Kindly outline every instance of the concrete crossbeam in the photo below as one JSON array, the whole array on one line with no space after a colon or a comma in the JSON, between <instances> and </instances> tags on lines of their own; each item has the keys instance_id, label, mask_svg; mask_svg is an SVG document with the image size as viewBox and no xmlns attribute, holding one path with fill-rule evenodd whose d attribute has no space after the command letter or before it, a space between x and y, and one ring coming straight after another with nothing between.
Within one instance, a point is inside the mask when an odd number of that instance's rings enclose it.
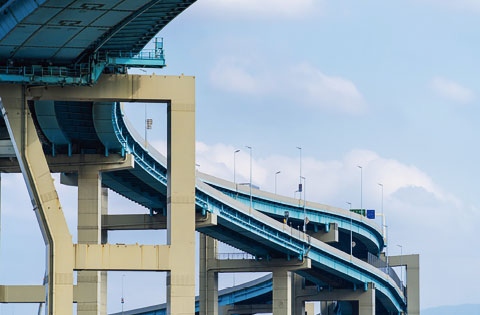
<instances>
[{"instance_id":1,"label":"concrete crossbeam","mask_svg":"<svg viewBox=\"0 0 480 315\"><path fill-rule=\"evenodd\" d=\"M44 303L45 299L46 287L42 285L0 285L0 303Z\"/></svg>"},{"instance_id":2,"label":"concrete crossbeam","mask_svg":"<svg viewBox=\"0 0 480 315\"><path fill-rule=\"evenodd\" d=\"M172 268L171 261L171 245L139 245L107 244L74 244L75 264L74 270L101 270L124 271L167 271Z\"/></svg>"},{"instance_id":3,"label":"concrete crossbeam","mask_svg":"<svg viewBox=\"0 0 480 315\"><path fill-rule=\"evenodd\" d=\"M217 272L272 272L278 269L283 269L291 271L295 271L309 269L311 268L311 259L306 259L302 261L294 260L288 261L284 259L273 259L269 261L249 259L229 259L223 260L215 259L209 263L208 269Z\"/></svg>"},{"instance_id":4,"label":"concrete crossbeam","mask_svg":"<svg viewBox=\"0 0 480 315\"><path fill-rule=\"evenodd\" d=\"M117 230L142 230L163 229L167 229L167 217L159 215L152 216L145 214L124 214L120 215L102 215L102 229L110 231ZM200 214L196 214L196 220L195 222L196 228L200 228L217 225L217 215L215 214L207 213L205 217Z\"/></svg>"},{"instance_id":5,"label":"concrete crossbeam","mask_svg":"<svg viewBox=\"0 0 480 315\"><path fill-rule=\"evenodd\" d=\"M326 230L321 230L317 232L309 232L308 234L317 239L323 242L328 243L334 243L339 241L339 239L338 224L334 223L330 223L329 226L328 232L324 231Z\"/></svg>"}]
</instances>

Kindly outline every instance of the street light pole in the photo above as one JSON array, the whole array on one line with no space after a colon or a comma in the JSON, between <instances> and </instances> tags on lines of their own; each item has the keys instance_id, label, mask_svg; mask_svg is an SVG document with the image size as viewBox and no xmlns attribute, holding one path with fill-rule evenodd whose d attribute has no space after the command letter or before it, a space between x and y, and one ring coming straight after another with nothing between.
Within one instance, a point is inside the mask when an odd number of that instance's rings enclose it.
<instances>
[{"instance_id":1,"label":"street light pole","mask_svg":"<svg viewBox=\"0 0 480 315\"><path fill-rule=\"evenodd\" d=\"M121 303L122 311L122 315L124 314L124 282L125 274L123 274L122 277L122 292Z\"/></svg>"},{"instance_id":2,"label":"street light pole","mask_svg":"<svg viewBox=\"0 0 480 315\"><path fill-rule=\"evenodd\" d=\"M383 203L384 205L383 199L384 201L384 187L382 183L378 183L378 184L381 188L381 206L382 226L382 230L384 237L384 241L386 241L386 231L385 227L386 223L386 219L385 217Z\"/></svg>"},{"instance_id":3,"label":"street light pole","mask_svg":"<svg viewBox=\"0 0 480 315\"><path fill-rule=\"evenodd\" d=\"M352 228L353 230L352 213L351 208L352 204L351 202L346 202L349 206L350 218L350 254L352 257L353 251L353 235Z\"/></svg>"},{"instance_id":4,"label":"street light pole","mask_svg":"<svg viewBox=\"0 0 480 315\"><path fill-rule=\"evenodd\" d=\"M360 169L361 173L361 196L360 196L361 198L360 203L361 201L361 205L360 209L362 213L363 207L363 167L361 166L356 166Z\"/></svg>"},{"instance_id":5,"label":"street light pole","mask_svg":"<svg viewBox=\"0 0 480 315\"><path fill-rule=\"evenodd\" d=\"M299 190L298 190L300 194L300 197L299 197L301 200L302 187L301 189L302 181L302 149L301 147L297 147L298 150L299 148L300 156L300 161L299 178Z\"/></svg>"},{"instance_id":6,"label":"street light pole","mask_svg":"<svg viewBox=\"0 0 480 315\"><path fill-rule=\"evenodd\" d=\"M241 151L238 149L234 151L234 161L233 165L234 173L234 181L235 189L236 193L235 198L237 198L238 192L238 187L236 181L236 154Z\"/></svg>"},{"instance_id":7,"label":"street light pole","mask_svg":"<svg viewBox=\"0 0 480 315\"><path fill-rule=\"evenodd\" d=\"M250 213L253 206L252 191L252 147L248 146L246 146L250 151L250 185L249 183L250 189Z\"/></svg>"},{"instance_id":8,"label":"street light pole","mask_svg":"<svg viewBox=\"0 0 480 315\"><path fill-rule=\"evenodd\" d=\"M275 197L277 194L277 175L281 173L281 171L277 171L275 174Z\"/></svg>"},{"instance_id":9,"label":"street light pole","mask_svg":"<svg viewBox=\"0 0 480 315\"><path fill-rule=\"evenodd\" d=\"M304 190L304 221L303 232L306 233L306 219L307 221L306 212L306 178L302 176L301 179L303 179L304 183L303 192Z\"/></svg>"}]
</instances>

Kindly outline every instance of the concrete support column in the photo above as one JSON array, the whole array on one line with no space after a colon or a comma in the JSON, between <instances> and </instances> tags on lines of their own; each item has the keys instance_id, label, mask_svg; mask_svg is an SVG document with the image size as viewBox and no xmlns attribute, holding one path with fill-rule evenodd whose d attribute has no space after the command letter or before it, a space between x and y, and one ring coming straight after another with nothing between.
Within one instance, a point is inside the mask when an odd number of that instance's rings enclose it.
<instances>
[{"instance_id":1,"label":"concrete support column","mask_svg":"<svg viewBox=\"0 0 480 315\"><path fill-rule=\"evenodd\" d=\"M389 256L389 265L393 267L396 266L406 266L406 270L407 306L407 315L419 315L420 313L420 258L418 254L410 254L412 255L394 256Z\"/></svg>"},{"instance_id":2,"label":"concrete support column","mask_svg":"<svg viewBox=\"0 0 480 315\"><path fill-rule=\"evenodd\" d=\"M100 271L101 279L100 283L101 287L101 293L100 298L101 306L100 315L107 315L107 279L107 271ZM101 196L102 194L101 205L101 215L108 215L108 188L102 187L102 191ZM101 244L108 244L108 230L102 230L101 235Z\"/></svg>"},{"instance_id":3,"label":"concrete support column","mask_svg":"<svg viewBox=\"0 0 480 315\"><path fill-rule=\"evenodd\" d=\"M174 100L168 105L167 122L167 167L168 171L167 198L167 240L170 247L171 269L167 276L167 315L195 314L195 115L194 90L182 90L184 103Z\"/></svg>"},{"instance_id":4,"label":"concrete support column","mask_svg":"<svg viewBox=\"0 0 480 315\"><path fill-rule=\"evenodd\" d=\"M101 175L97 167L80 167L78 171L78 244L102 244L101 216L102 212L107 212L107 192L103 191L101 184ZM92 271L78 271L77 278L79 297L77 304L77 314L82 315L106 315L106 272ZM106 238L104 233L103 238ZM102 277L104 281L102 284Z\"/></svg>"},{"instance_id":5,"label":"concrete support column","mask_svg":"<svg viewBox=\"0 0 480 315\"><path fill-rule=\"evenodd\" d=\"M308 315L315 315L315 310L314 312L315 306L314 308L314 303L306 303L305 306L305 314Z\"/></svg>"},{"instance_id":6,"label":"concrete support column","mask_svg":"<svg viewBox=\"0 0 480 315\"><path fill-rule=\"evenodd\" d=\"M292 315L292 302L291 293L292 283L291 279L292 277L291 272L285 269L276 269L272 272L273 284L273 314L278 315Z\"/></svg>"},{"instance_id":7,"label":"concrete support column","mask_svg":"<svg viewBox=\"0 0 480 315\"><path fill-rule=\"evenodd\" d=\"M199 297L200 315L218 315L218 273L210 270L209 266L209 262L217 258L217 241L214 239L203 234L200 234L200 282Z\"/></svg>"},{"instance_id":8,"label":"concrete support column","mask_svg":"<svg viewBox=\"0 0 480 315\"><path fill-rule=\"evenodd\" d=\"M45 287L47 299L46 304L47 314L52 315L57 314L68 315L73 313L73 270L74 264L72 236L69 232L66 222L42 147L26 100L25 87L18 85L0 85L0 94L2 111L14 149L27 186L35 213L46 245L48 281Z\"/></svg>"},{"instance_id":9,"label":"concrete support column","mask_svg":"<svg viewBox=\"0 0 480 315\"><path fill-rule=\"evenodd\" d=\"M375 287L373 283L368 283L368 287L367 291L362 293L359 297L358 299L359 309L359 315L375 315L376 313L375 302Z\"/></svg>"}]
</instances>

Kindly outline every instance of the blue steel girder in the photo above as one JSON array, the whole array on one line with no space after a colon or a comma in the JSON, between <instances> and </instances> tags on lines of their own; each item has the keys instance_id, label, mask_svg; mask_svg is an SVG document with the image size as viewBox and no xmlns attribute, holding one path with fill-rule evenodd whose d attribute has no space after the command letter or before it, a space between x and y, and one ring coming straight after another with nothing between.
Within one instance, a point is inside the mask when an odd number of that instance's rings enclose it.
<instances>
[{"instance_id":1,"label":"blue steel girder","mask_svg":"<svg viewBox=\"0 0 480 315\"><path fill-rule=\"evenodd\" d=\"M162 45L158 46L158 53L145 55L142 50L161 29L196 0L100 0L88 3L83 0L56 1L52 0L17 0L4 3L0 10L0 82L61 85L90 85L95 83L101 73L107 68L110 72L125 73L127 67L149 67L160 68L165 66L165 62Z\"/></svg>"},{"instance_id":2,"label":"blue steel girder","mask_svg":"<svg viewBox=\"0 0 480 315\"><path fill-rule=\"evenodd\" d=\"M317 240L308 237L298 231L293 231L285 225L273 219L254 210L250 211L246 205L239 201L232 198L203 182L197 179L196 196L196 203L199 210L211 212L218 216L218 232L229 235L234 232L248 240L245 245L251 247L241 248L253 254L267 254L266 259L273 256L297 259L311 258L313 267L317 270L323 270L348 281L360 285L369 282L374 282L380 294L387 297L395 308L400 311L404 308L404 302L402 294L396 285L386 274L367 264ZM143 175L136 177L139 182L146 181L164 190L167 184L165 158L158 160L155 156L153 149L146 150L138 141L134 133L126 124L118 104L114 103L112 107L112 122L114 131L121 145L123 152L131 153L135 160L135 168L139 167ZM140 182L126 189L138 189ZM227 239L227 243L236 246ZM212 226L211 230L217 229Z\"/></svg>"},{"instance_id":3,"label":"blue steel girder","mask_svg":"<svg viewBox=\"0 0 480 315\"><path fill-rule=\"evenodd\" d=\"M337 213L334 213L325 209L315 208L307 206L305 213L310 222L307 226L307 228L320 225L325 228L330 223L334 223L338 224L338 228L343 231L349 233L351 228L356 238L358 238L363 241L371 253L376 254L382 250L384 245L383 237L378 230L353 218L351 225L350 218L342 216ZM303 224L304 216L303 205L290 204L263 196L257 196L253 191L252 198L253 208L261 212L280 219L283 219L285 211L289 211L289 220L293 220ZM231 197L232 197L246 205L250 205L250 196L240 192L236 192L227 187L221 185L217 182L209 181L207 178L202 180L207 183Z\"/></svg>"}]
</instances>

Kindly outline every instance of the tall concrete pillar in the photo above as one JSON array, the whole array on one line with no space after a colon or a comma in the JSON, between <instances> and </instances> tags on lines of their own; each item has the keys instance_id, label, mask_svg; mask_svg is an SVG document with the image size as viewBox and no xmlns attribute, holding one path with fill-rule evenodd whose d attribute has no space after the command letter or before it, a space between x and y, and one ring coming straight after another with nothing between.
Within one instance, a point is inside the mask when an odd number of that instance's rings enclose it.
<instances>
[{"instance_id":1,"label":"tall concrete pillar","mask_svg":"<svg viewBox=\"0 0 480 315\"><path fill-rule=\"evenodd\" d=\"M168 106L167 121L167 165L168 173L167 196L167 241L170 246L170 258L173 263L167 277L167 315L195 314L195 177L195 116L194 91L184 90L184 99L186 103L172 101Z\"/></svg>"},{"instance_id":2,"label":"tall concrete pillar","mask_svg":"<svg viewBox=\"0 0 480 315\"><path fill-rule=\"evenodd\" d=\"M107 313L107 271L100 271L101 279L100 283L101 289L101 294L100 296L101 306L100 315L106 315ZM102 194L101 205L101 215L108 215L108 188L102 187L102 191L101 196ZM101 244L108 244L108 234L107 230L101 230Z\"/></svg>"},{"instance_id":3,"label":"tall concrete pillar","mask_svg":"<svg viewBox=\"0 0 480 315\"><path fill-rule=\"evenodd\" d=\"M368 289L360 295L358 299L359 309L359 315L375 315L376 311L375 302L375 287L373 283L368 283Z\"/></svg>"},{"instance_id":4,"label":"tall concrete pillar","mask_svg":"<svg viewBox=\"0 0 480 315\"><path fill-rule=\"evenodd\" d=\"M10 138L14 146L17 158L25 180L46 247L47 259L48 280L46 286L46 310L48 315L63 314L68 315L73 313L73 277L74 259L72 253L73 244L58 196L50 172L35 125L28 107L24 86L16 85L0 85L0 105L8 130Z\"/></svg>"},{"instance_id":5,"label":"tall concrete pillar","mask_svg":"<svg viewBox=\"0 0 480 315\"><path fill-rule=\"evenodd\" d=\"M218 300L218 273L210 270L209 266L209 262L217 258L217 241L214 239L203 234L200 234L200 280L199 299L200 315L219 315Z\"/></svg>"},{"instance_id":6,"label":"tall concrete pillar","mask_svg":"<svg viewBox=\"0 0 480 315\"><path fill-rule=\"evenodd\" d=\"M106 192L102 190L101 183L101 175L98 168L85 166L79 168L78 173L78 244L102 244L101 216L102 212L107 212L106 197ZM82 315L106 315L106 272L90 271L79 271L77 274L77 282L79 295L77 305L77 314ZM105 240L105 233L103 236Z\"/></svg>"},{"instance_id":7,"label":"tall concrete pillar","mask_svg":"<svg viewBox=\"0 0 480 315\"><path fill-rule=\"evenodd\" d=\"M278 315L292 315L292 300L291 296L292 280L291 282L292 275L288 270L284 269L277 268L272 272L273 284L273 314Z\"/></svg>"},{"instance_id":8,"label":"tall concrete pillar","mask_svg":"<svg viewBox=\"0 0 480 315\"><path fill-rule=\"evenodd\" d=\"M406 279L407 297L407 315L419 315L420 313L420 258L418 254L410 254L412 255L394 256L389 256L389 266L406 266L406 273L407 281Z\"/></svg>"},{"instance_id":9,"label":"tall concrete pillar","mask_svg":"<svg viewBox=\"0 0 480 315\"><path fill-rule=\"evenodd\" d=\"M305 314L308 315L315 315L315 310L314 303L306 303L305 306Z\"/></svg>"}]
</instances>

